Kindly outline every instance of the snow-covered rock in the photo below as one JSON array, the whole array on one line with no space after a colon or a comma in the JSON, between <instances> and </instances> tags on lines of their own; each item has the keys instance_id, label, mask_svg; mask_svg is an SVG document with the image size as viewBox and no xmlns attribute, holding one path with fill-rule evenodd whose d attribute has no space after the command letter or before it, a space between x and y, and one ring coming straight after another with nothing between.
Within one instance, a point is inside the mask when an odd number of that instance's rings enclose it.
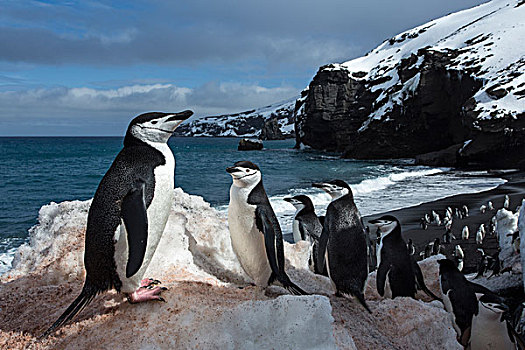
<instances>
[{"instance_id":1,"label":"snow-covered rock","mask_svg":"<svg viewBox=\"0 0 525 350\"><path fill-rule=\"evenodd\" d=\"M358 303L349 299L335 297L329 279L312 273L308 268L309 248L307 241L294 244L285 243L286 268L291 279L313 295L293 297L280 287L270 287L266 294L252 286L233 253L226 221L200 197L187 194L175 188L175 199L164 234L146 275L160 279L169 290L163 292L166 303L129 304L114 291L102 293L71 322L49 338L40 342L35 339L64 311L81 289L84 274L83 259L85 227L90 201L54 203L41 208L38 224L30 230L31 237L29 243L19 248L12 270L2 276L0 282L0 346L11 346L45 348L190 348L263 349L286 348L322 349L390 348L421 349L459 348L454 331L440 303L403 298L389 299L374 298L371 292L367 291L368 302L374 314L370 314ZM437 266L434 258L420 263L429 288L436 290Z\"/></svg>"},{"instance_id":2,"label":"snow-covered rock","mask_svg":"<svg viewBox=\"0 0 525 350\"><path fill-rule=\"evenodd\" d=\"M448 152L446 158L436 154L421 159L458 164L473 162L514 167L525 165L522 155L525 151L523 120L525 116L523 100L525 93L525 57L521 42L525 32L525 7L520 0L493 0L478 6L442 17L400 34L386 41L364 56L350 61L321 67L305 92L306 96L298 101L296 132L300 142L313 148L344 152L348 158L390 158L409 157L443 150ZM496 156L504 152L506 157Z\"/></svg>"},{"instance_id":3,"label":"snow-covered rock","mask_svg":"<svg viewBox=\"0 0 525 350\"><path fill-rule=\"evenodd\" d=\"M498 243L500 248L499 257L503 268L512 267L513 272L521 272L521 266L518 255L514 251L512 244L512 235L518 228L518 214L505 209L500 209L496 214L496 235L498 239Z\"/></svg>"},{"instance_id":4,"label":"snow-covered rock","mask_svg":"<svg viewBox=\"0 0 525 350\"><path fill-rule=\"evenodd\" d=\"M175 133L176 136L193 136L198 137L203 136L214 137L259 137L263 139L280 139L294 137L294 119L293 115L294 111L296 97L282 102L277 103L264 107L248 111L229 115L211 116L199 118L192 118L186 121L178 127Z\"/></svg>"}]
</instances>

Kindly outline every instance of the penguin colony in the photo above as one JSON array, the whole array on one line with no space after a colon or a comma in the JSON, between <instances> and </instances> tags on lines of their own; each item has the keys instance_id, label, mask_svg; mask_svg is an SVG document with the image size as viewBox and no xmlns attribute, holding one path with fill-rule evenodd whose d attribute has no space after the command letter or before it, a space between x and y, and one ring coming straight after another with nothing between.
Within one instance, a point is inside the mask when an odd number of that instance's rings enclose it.
<instances>
[{"instance_id":1,"label":"penguin colony","mask_svg":"<svg viewBox=\"0 0 525 350\"><path fill-rule=\"evenodd\" d=\"M330 195L332 199L326 210L326 217L317 217L312 200L304 195L284 198L297 209L293 221L293 237L295 242L306 241L310 247L309 266L314 273L327 276L331 281L337 296L357 300L368 312L373 313L366 302L364 292L370 270L377 269L376 288L381 297L414 297L419 289L442 303L448 312L461 344L472 349L490 348L505 349L524 348L523 339L514 329L511 310L515 307L510 300L500 297L486 288L467 280L461 272L465 253L459 244L455 245L453 256L456 262L446 259L439 260L439 277L442 299L435 295L426 287L421 269L416 260L416 248L411 238L406 244L402 234L402 224L394 216L386 215L368 222L374 229L364 225L349 185L340 179L311 184ZM163 301L161 282L144 276L157 247L165 227L173 200L175 159L167 143L175 128L192 115L191 110L178 113L147 113L134 118L128 126L123 147L97 188L88 216L85 243L85 258L86 278L80 294L49 329L41 337L47 336L72 319L98 294L113 289L124 294L129 302ZM306 291L291 280L286 272L282 231L264 188L261 169L251 161L241 161L226 169L232 178L228 218L232 247L242 267L258 288L264 289L273 283L281 286L294 295L308 295ZM421 228L426 229L432 223L444 226L446 231L442 238L437 238L425 247L422 257L445 253L442 244L449 244L456 239L451 230L453 220L468 217L468 207L464 205L457 208L447 207L443 218L434 210L420 219ZM501 273L498 255L489 256L479 247L481 258L476 279L490 269L493 275ZM482 245L486 233L493 236L496 224L494 216L487 225L481 224L476 233L476 243ZM480 206L481 213L494 210L493 202ZM469 240L469 229L466 225L461 232L461 239ZM519 235L513 234L513 246L519 250ZM505 196L503 207L508 209L510 204L509 196Z\"/></svg>"}]
</instances>

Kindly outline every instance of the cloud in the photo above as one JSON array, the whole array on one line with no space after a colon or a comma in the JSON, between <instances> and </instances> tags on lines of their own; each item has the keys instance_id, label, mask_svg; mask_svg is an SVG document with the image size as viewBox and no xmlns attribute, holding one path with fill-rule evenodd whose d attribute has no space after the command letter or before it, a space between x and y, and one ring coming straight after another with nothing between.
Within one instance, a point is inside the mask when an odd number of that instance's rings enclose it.
<instances>
[{"instance_id":1,"label":"cloud","mask_svg":"<svg viewBox=\"0 0 525 350\"><path fill-rule=\"evenodd\" d=\"M159 111L174 112L186 109L192 109L198 117L213 114L232 113L270 104L296 96L299 92L293 87L282 86L269 88L253 84L211 82L196 88L180 87L170 84L131 85L116 89L70 88L60 87L0 92L0 103L3 107L0 111L0 124L3 135L35 135L42 134L43 130L54 130L51 134L76 134L93 135L100 134L119 135L131 117L147 111ZM38 130L33 127L39 125Z\"/></svg>"}]
</instances>

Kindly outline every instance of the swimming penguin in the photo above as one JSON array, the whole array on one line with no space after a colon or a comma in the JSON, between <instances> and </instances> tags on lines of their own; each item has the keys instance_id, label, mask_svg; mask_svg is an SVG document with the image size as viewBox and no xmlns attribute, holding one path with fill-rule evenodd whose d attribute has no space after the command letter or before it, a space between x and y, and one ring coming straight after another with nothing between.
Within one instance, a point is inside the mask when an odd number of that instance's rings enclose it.
<instances>
[{"instance_id":1,"label":"swimming penguin","mask_svg":"<svg viewBox=\"0 0 525 350\"><path fill-rule=\"evenodd\" d=\"M291 293L297 295L304 295L308 294L291 281L285 271L284 247L282 233L278 220L271 206L262 182L262 175L258 166L248 161L240 161L225 170L232 176L233 181L230 191L230 200L228 210L228 222L232 247L244 271L253 279L256 286L265 288L276 280Z\"/></svg>"},{"instance_id":2,"label":"swimming penguin","mask_svg":"<svg viewBox=\"0 0 525 350\"><path fill-rule=\"evenodd\" d=\"M506 209L508 209L510 205L510 199L508 195L505 195L504 200L503 208Z\"/></svg>"},{"instance_id":3,"label":"swimming penguin","mask_svg":"<svg viewBox=\"0 0 525 350\"><path fill-rule=\"evenodd\" d=\"M378 253L378 258L379 264L376 279L376 285L378 293L383 297L385 293L385 286L388 282L393 299L398 296L408 296L414 298L416 291L416 285L415 276L407 246L401 235L401 225L397 218L390 215L386 215L368 222L380 228L381 232L381 244Z\"/></svg>"},{"instance_id":4,"label":"swimming penguin","mask_svg":"<svg viewBox=\"0 0 525 350\"><path fill-rule=\"evenodd\" d=\"M462 239L464 240L468 240L469 236L469 230L468 226L464 226L462 230Z\"/></svg>"},{"instance_id":5,"label":"swimming penguin","mask_svg":"<svg viewBox=\"0 0 525 350\"><path fill-rule=\"evenodd\" d=\"M60 317L42 336L43 338L70 320L84 308L97 294L113 288L127 296L129 302L134 303L152 300L164 300L159 295L163 288L153 286L157 281L143 278L163 233L174 197L174 176L175 162L173 154L166 143L177 126L193 114L190 110L178 113L147 113L134 118L129 124L124 141L124 146L99 184L89 210L86 229L84 262L86 271L86 279L81 293Z\"/></svg>"},{"instance_id":6,"label":"swimming penguin","mask_svg":"<svg viewBox=\"0 0 525 350\"><path fill-rule=\"evenodd\" d=\"M336 289L336 294L356 297L361 304L370 312L371 312L364 298L364 291L368 275L367 248L365 233L360 214L355 204L350 186L340 179L323 183L314 183L313 186L322 189L333 198L327 208L323 230L321 236L318 257L318 265L323 267L326 257L326 263L328 274Z\"/></svg>"},{"instance_id":7,"label":"swimming penguin","mask_svg":"<svg viewBox=\"0 0 525 350\"><path fill-rule=\"evenodd\" d=\"M292 204L297 210L294 217L293 226L293 232L294 242L298 242L300 240L309 240L311 247L311 255L309 260L310 266L315 273L323 274L324 269L317 267L317 259L318 243L322 230L322 226L317 216L311 199L305 195L299 195L297 196L284 198L284 200Z\"/></svg>"}]
</instances>

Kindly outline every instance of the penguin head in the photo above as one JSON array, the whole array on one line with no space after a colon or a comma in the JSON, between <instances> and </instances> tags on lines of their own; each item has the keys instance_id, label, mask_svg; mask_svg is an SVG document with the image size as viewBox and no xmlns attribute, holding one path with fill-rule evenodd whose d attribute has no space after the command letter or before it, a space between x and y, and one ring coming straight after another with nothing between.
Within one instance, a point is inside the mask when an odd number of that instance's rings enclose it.
<instances>
[{"instance_id":1,"label":"penguin head","mask_svg":"<svg viewBox=\"0 0 525 350\"><path fill-rule=\"evenodd\" d=\"M261 181L262 177L261 171L257 165L251 162L247 161L240 161L235 163L233 167L228 167L226 170L232 177L234 185L238 187L247 187L251 188Z\"/></svg>"},{"instance_id":2,"label":"penguin head","mask_svg":"<svg viewBox=\"0 0 525 350\"><path fill-rule=\"evenodd\" d=\"M455 264L452 260L446 259L439 259L437 261L439 265L439 274L441 275L445 273L454 272L459 272Z\"/></svg>"},{"instance_id":3,"label":"penguin head","mask_svg":"<svg viewBox=\"0 0 525 350\"><path fill-rule=\"evenodd\" d=\"M312 186L321 189L327 193L331 196L333 200L337 199L348 194L352 196L352 192L349 185L345 182L341 180L331 180L333 181L318 183L313 183Z\"/></svg>"},{"instance_id":4,"label":"penguin head","mask_svg":"<svg viewBox=\"0 0 525 350\"><path fill-rule=\"evenodd\" d=\"M399 227L400 229L400 224L399 220L395 217L391 215L385 215L377 219L371 220L370 219L369 224L375 225L381 232L381 236L385 236L389 234Z\"/></svg>"},{"instance_id":5,"label":"penguin head","mask_svg":"<svg viewBox=\"0 0 525 350\"><path fill-rule=\"evenodd\" d=\"M189 118L194 112L187 110L179 113L173 113L153 112L142 114L134 118L129 124L126 135L126 139L133 137L146 142L167 142L176 128L185 120Z\"/></svg>"},{"instance_id":6,"label":"penguin head","mask_svg":"<svg viewBox=\"0 0 525 350\"><path fill-rule=\"evenodd\" d=\"M496 315L499 315L505 312L509 312L509 307L504 303L504 299L496 295L491 294L475 293L478 301L482 306L491 311Z\"/></svg>"},{"instance_id":7,"label":"penguin head","mask_svg":"<svg viewBox=\"0 0 525 350\"><path fill-rule=\"evenodd\" d=\"M298 196L289 197L285 197L284 200L290 203L299 211L305 208L312 208L313 210L313 204L311 200L308 196L304 195L296 195Z\"/></svg>"}]
</instances>

